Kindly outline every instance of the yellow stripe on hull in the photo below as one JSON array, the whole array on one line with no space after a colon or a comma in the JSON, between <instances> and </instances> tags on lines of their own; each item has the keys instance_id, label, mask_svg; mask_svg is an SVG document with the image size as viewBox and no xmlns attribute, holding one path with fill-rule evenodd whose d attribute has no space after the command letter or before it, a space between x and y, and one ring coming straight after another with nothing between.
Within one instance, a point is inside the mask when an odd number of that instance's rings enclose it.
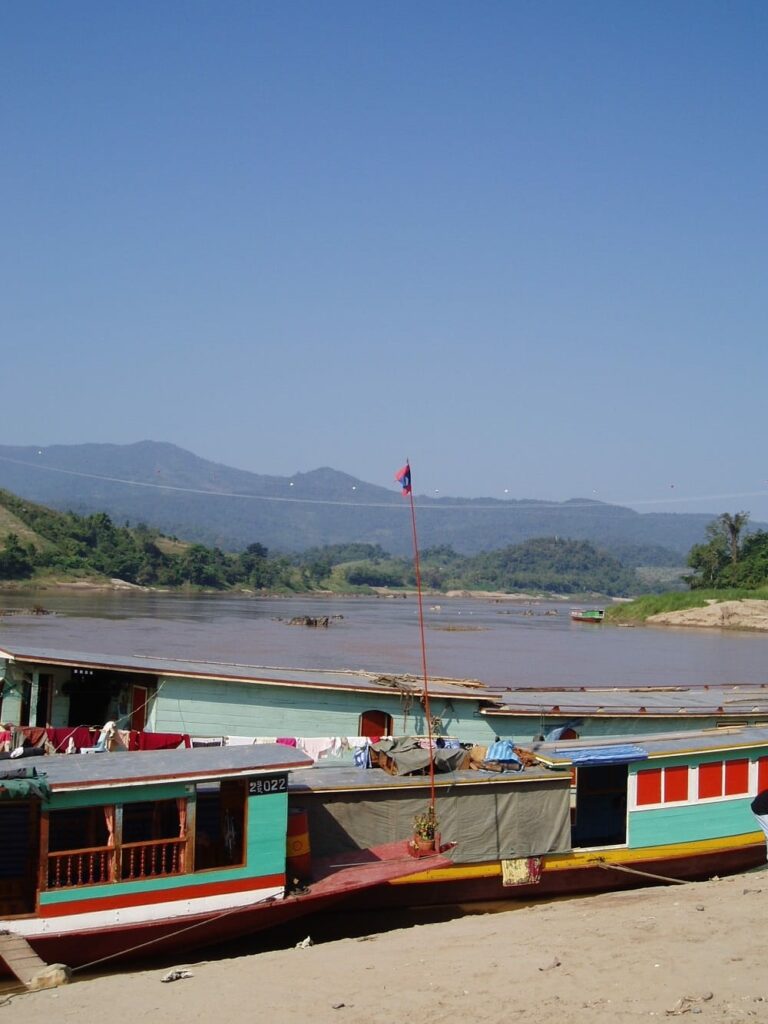
<instances>
[{"instance_id":1,"label":"yellow stripe on hull","mask_svg":"<svg viewBox=\"0 0 768 1024\"><path fill-rule=\"evenodd\" d=\"M657 860L673 860L735 850L766 842L762 832L751 832L743 835L634 849L622 848L597 848L593 850L580 850L558 855L546 855L542 857L542 872L552 872L589 868L597 862L630 866L635 863ZM408 885L499 877L502 873L500 862L494 861L475 864L460 864L447 868L428 869L390 881L389 885Z\"/></svg>"}]
</instances>

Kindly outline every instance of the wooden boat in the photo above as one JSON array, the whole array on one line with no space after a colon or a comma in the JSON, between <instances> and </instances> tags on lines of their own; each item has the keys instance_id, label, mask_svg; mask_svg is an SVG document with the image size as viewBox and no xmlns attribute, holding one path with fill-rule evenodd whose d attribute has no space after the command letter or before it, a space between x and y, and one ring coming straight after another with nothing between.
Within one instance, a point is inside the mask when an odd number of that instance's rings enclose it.
<instances>
[{"instance_id":1,"label":"wooden boat","mask_svg":"<svg viewBox=\"0 0 768 1024\"><path fill-rule=\"evenodd\" d=\"M24 938L39 957L73 966L91 965L116 958L185 950L244 935L339 903L360 889L378 885L413 869L407 850L408 828L400 841L325 862L316 859L300 890L290 890L292 876L306 872L306 825L288 818L287 774L312 762L297 749L273 744L245 747L89 754L4 761L0 779L0 930ZM286 864L286 844L290 831L300 857Z\"/></svg>"},{"instance_id":2,"label":"wooden boat","mask_svg":"<svg viewBox=\"0 0 768 1024\"><path fill-rule=\"evenodd\" d=\"M572 621L591 623L599 623L603 621L605 613L604 609L600 608L588 608L584 609L572 609L570 613Z\"/></svg>"},{"instance_id":3,"label":"wooden boat","mask_svg":"<svg viewBox=\"0 0 768 1024\"><path fill-rule=\"evenodd\" d=\"M363 894L358 902L367 906L441 904L547 897L633 887L674 880L693 880L745 870L766 862L766 843L748 806L756 793L768 787L768 728L745 727L651 736L542 744L536 751L538 765L516 773L453 772L436 778L436 804L443 850L451 843L451 865L421 865L409 875L392 880L383 890ZM308 814L311 842L336 855L383 840L404 829L411 817L427 800L428 782L423 776L397 777L378 769L316 769L291 779L289 800Z\"/></svg>"}]
</instances>

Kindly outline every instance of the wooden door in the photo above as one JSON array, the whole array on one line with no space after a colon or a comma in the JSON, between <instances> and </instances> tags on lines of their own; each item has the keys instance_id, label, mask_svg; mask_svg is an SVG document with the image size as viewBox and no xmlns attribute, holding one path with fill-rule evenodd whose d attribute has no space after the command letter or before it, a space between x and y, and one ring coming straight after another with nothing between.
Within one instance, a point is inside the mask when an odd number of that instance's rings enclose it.
<instances>
[{"instance_id":1,"label":"wooden door","mask_svg":"<svg viewBox=\"0 0 768 1024\"><path fill-rule=\"evenodd\" d=\"M131 702L131 713L130 726L131 730L140 731L144 730L146 723L146 715L147 703L149 692L146 687L134 684L132 687Z\"/></svg>"}]
</instances>

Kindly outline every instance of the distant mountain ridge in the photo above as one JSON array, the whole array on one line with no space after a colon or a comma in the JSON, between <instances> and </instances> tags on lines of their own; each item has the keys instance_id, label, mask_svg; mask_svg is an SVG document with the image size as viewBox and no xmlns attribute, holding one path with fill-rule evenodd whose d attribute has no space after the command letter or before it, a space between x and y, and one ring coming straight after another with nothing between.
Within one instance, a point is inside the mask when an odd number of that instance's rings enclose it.
<instances>
[{"instance_id":1,"label":"distant mountain ridge","mask_svg":"<svg viewBox=\"0 0 768 1024\"><path fill-rule=\"evenodd\" d=\"M169 534L234 551L257 542L274 551L292 552L331 544L360 542L376 544L395 554L408 553L411 543L407 504L394 485L391 490L326 467L288 477L258 474L209 461L170 443L143 441L128 445L98 444L39 446L0 446L0 486L31 501L82 514L105 511L117 522L143 523ZM705 527L718 513L639 513L627 508L586 499L573 499L560 503L518 500L417 497L421 547L448 545L465 554L496 549L536 537L559 537L590 541L607 550L644 546L663 547L681 557L705 537ZM768 529L768 524L754 523L753 527Z\"/></svg>"}]
</instances>

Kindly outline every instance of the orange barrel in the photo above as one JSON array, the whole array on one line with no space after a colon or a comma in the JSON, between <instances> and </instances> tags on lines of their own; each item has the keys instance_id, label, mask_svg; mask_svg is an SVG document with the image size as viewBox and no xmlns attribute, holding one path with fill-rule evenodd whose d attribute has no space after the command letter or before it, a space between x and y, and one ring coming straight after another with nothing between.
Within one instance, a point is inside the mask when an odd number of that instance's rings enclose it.
<instances>
[{"instance_id":1,"label":"orange barrel","mask_svg":"<svg viewBox=\"0 0 768 1024\"><path fill-rule=\"evenodd\" d=\"M289 882L294 879L305 882L311 878L312 870L307 811L300 809L290 809L288 815L286 846L286 872Z\"/></svg>"}]
</instances>

